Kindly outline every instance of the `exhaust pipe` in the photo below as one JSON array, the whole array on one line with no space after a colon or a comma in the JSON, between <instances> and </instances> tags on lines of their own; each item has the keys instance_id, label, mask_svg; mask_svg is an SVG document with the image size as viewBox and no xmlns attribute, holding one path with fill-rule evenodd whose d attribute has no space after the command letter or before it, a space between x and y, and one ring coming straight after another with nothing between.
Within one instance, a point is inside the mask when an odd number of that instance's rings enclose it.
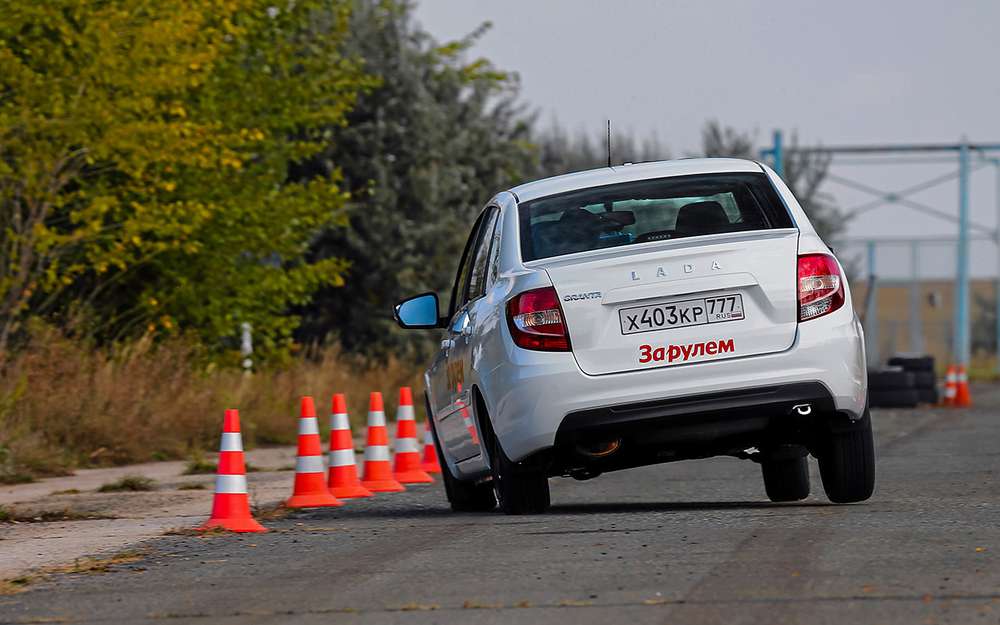
<instances>
[{"instance_id":1,"label":"exhaust pipe","mask_svg":"<svg viewBox=\"0 0 1000 625\"><path fill-rule=\"evenodd\" d=\"M619 438L612 440L577 444L576 451L582 455L591 458L603 458L611 455L619 450L623 440Z\"/></svg>"}]
</instances>

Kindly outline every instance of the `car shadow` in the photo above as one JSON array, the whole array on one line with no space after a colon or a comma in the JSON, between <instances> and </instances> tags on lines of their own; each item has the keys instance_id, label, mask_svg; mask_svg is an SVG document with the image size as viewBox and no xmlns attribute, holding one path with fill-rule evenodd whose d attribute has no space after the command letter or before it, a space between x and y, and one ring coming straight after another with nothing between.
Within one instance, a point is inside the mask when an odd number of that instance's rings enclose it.
<instances>
[{"instance_id":1,"label":"car shadow","mask_svg":"<svg viewBox=\"0 0 1000 625\"><path fill-rule=\"evenodd\" d=\"M724 502L714 501L667 501L663 502L599 502L572 504L554 504L547 513L551 515L573 515L627 513L709 511L773 510L795 508L818 508L835 506L836 504L819 501L805 501L782 503L766 501L728 501Z\"/></svg>"}]
</instances>

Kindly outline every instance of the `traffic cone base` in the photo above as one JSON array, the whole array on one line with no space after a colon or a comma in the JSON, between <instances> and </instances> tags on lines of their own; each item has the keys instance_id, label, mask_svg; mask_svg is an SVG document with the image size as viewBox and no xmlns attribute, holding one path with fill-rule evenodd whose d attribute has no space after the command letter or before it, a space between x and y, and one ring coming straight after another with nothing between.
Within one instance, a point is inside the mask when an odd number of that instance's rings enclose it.
<instances>
[{"instance_id":1,"label":"traffic cone base","mask_svg":"<svg viewBox=\"0 0 1000 625\"><path fill-rule=\"evenodd\" d=\"M247 495L232 494L217 496L213 509L212 517L199 527L200 530L210 530L216 528L220 528L239 533L264 532L268 530L248 515L243 517L242 510L249 510L249 503Z\"/></svg>"},{"instance_id":2,"label":"traffic cone base","mask_svg":"<svg viewBox=\"0 0 1000 625\"><path fill-rule=\"evenodd\" d=\"M373 496L373 492L363 486L360 483L356 485L343 486L330 488L330 492L336 497L340 499L366 498Z\"/></svg>"},{"instance_id":3,"label":"traffic cone base","mask_svg":"<svg viewBox=\"0 0 1000 625\"><path fill-rule=\"evenodd\" d=\"M403 484L416 483L433 483L434 479L425 471L422 469L417 469L401 472L395 472L393 476L395 480Z\"/></svg>"},{"instance_id":4,"label":"traffic cone base","mask_svg":"<svg viewBox=\"0 0 1000 625\"><path fill-rule=\"evenodd\" d=\"M290 508L323 507L334 507L343 506L342 502L328 492L324 493L317 493L302 495L294 495L287 500L285 505Z\"/></svg>"},{"instance_id":5,"label":"traffic cone base","mask_svg":"<svg viewBox=\"0 0 1000 625\"><path fill-rule=\"evenodd\" d=\"M372 492L401 492L406 490L404 486L398 481L394 479L385 479L383 480L362 480L361 485Z\"/></svg>"}]
</instances>

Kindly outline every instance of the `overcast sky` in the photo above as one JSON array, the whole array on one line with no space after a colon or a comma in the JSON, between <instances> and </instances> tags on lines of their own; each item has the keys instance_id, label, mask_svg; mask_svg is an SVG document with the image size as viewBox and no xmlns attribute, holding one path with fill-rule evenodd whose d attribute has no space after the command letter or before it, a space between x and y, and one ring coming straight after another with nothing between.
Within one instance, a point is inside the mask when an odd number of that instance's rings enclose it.
<instances>
[{"instance_id":1,"label":"overcast sky","mask_svg":"<svg viewBox=\"0 0 1000 625\"><path fill-rule=\"evenodd\" d=\"M974 142L1000 142L1000 0L938 2L829 0L762 1L548 0L420 0L417 10L418 21L439 40L457 39L488 19L494 26L472 53L520 75L523 99L542 112L542 121L558 120L565 127L599 133L606 119L637 134L655 133L675 157L698 151L701 125L711 117L741 129L757 130L760 144L769 142L772 129L797 130L802 143L831 145L863 143L956 142L963 136ZM924 217L906 208L888 207L856 218L848 231L851 236L953 235L955 225ZM953 163L929 165L836 165L831 172L889 191L898 190L956 169ZM992 227L997 223L997 175L993 167L983 167L972 176L973 218ZM912 198L956 214L957 188L953 182ZM974 248L973 261L979 275L996 275L996 258L989 243ZM931 271L947 275L952 271L951 251L928 249L925 255ZM863 203L870 197L831 183L826 187L844 209ZM879 257L898 274L902 250L884 249Z\"/></svg>"}]
</instances>

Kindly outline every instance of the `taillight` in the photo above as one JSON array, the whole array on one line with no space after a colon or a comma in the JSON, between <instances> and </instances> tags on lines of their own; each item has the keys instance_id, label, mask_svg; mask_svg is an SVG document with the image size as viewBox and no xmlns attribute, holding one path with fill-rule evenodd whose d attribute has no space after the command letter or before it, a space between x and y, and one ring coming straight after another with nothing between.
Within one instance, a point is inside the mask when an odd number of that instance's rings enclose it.
<instances>
[{"instance_id":1,"label":"taillight","mask_svg":"<svg viewBox=\"0 0 1000 625\"><path fill-rule=\"evenodd\" d=\"M543 287L522 292L511 299L507 305L507 320L515 344L524 349L547 351L569 351L570 347L568 335L557 293L553 287Z\"/></svg>"},{"instance_id":2,"label":"taillight","mask_svg":"<svg viewBox=\"0 0 1000 625\"><path fill-rule=\"evenodd\" d=\"M817 318L839 309L846 302L842 276L838 264L832 256L824 254L799 255L798 262L798 297L800 322Z\"/></svg>"}]
</instances>

